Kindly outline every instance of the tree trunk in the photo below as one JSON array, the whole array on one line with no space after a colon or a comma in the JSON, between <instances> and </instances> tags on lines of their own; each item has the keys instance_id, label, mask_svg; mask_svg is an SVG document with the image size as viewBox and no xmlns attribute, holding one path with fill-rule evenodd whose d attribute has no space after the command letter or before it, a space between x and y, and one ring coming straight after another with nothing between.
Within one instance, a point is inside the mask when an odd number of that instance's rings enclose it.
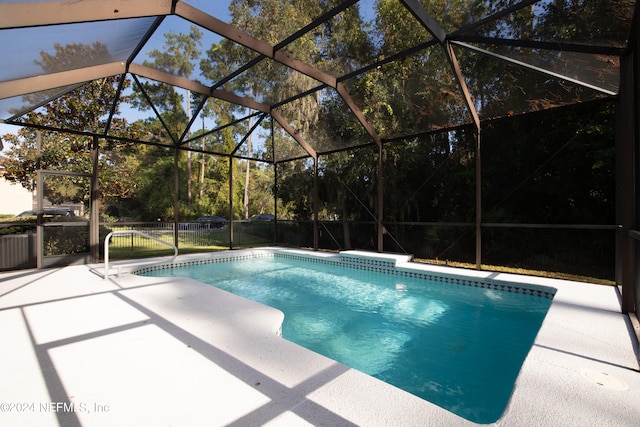
<instances>
[{"instance_id":1,"label":"tree trunk","mask_svg":"<svg viewBox=\"0 0 640 427\"><path fill-rule=\"evenodd\" d=\"M188 207L191 207L192 201L192 192L191 173L192 169L191 160L191 151L189 150L187 152L187 201ZM187 124L191 123L191 115L190 96L190 92L187 88L186 92L187 114ZM191 137L190 136L190 132L187 132L187 138ZM190 141L186 147L190 148L191 144Z\"/></svg>"},{"instance_id":2,"label":"tree trunk","mask_svg":"<svg viewBox=\"0 0 640 427\"><path fill-rule=\"evenodd\" d=\"M244 218L247 219L249 218L249 194L250 172L250 162L248 159L247 161L245 177L244 200ZM247 141L247 150L248 156L250 155L252 146L252 137L250 134Z\"/></svg>"},{"instance_id":3,"label":"tree trunk","mask_svg":"<svg viewBox=\"0 0 640 427\"><path fill-rule=\"evenodd\" d=\"M200 162L200 166L199 189L199 197L201 201L204 194L204 189L205 167L205 161L206 139L204 136L201 140L201 144L202 154ZM205 118L203 113L202 118L202 133L205 134Z\"/></svg>"},{"instance_id":4,"label":"tree trunk","mask_svg":"<svg viewBox=\"0 0 640 427\"><path fill-rule=\"evenodd\" d=\"M204 187L205 167L205 153L202 153L200 169L199 186L199 198L202 199L204 195ZM204 146L204 142L203 140L203 144Z\"/></svg>"},{"instance_id":5,"label":"tree trunk","mask_svg":"<svg viewBox=\"0 0 640 427\"><path fill-rule=\"evenodd\" d=\"M250 172L250 160L247 160L246 172L245 177L244 200L244 218L247 219L249 218L249 194ZM250 157L252 148L252 134L249 134L247 141L247 157ZM251 118L249 122L249 129L253 128L253 118Z\"/></svg>"}]
</instances>

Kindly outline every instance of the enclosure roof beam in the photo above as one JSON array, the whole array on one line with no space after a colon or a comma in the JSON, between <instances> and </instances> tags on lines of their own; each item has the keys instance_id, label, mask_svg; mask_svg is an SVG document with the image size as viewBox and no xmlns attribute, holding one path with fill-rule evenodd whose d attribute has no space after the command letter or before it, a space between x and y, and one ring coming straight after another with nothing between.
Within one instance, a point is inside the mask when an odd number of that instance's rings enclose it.
<instances>
[{"instance_id":1,"label":"enclosure roof beam","mask_svg":"<svg viewBox=\"0 0 640 427\"><path fill-rule=\"evenodd\" d=\"M259 111L267 114L270 110L269 106L246 97L242 97L222 89L215 89L210 92L210 96L227 102L251 109Z\"/></svg>"},{"instance_id":2,"label":"enclosure roof beam","mask_svg":"<svg viewBox=\"0 0 640 427\"><path fill-rule=\"evenodd\" d=\"M201 139L209 135L214 134L222 130L236 125L257 116L261 116L266 113L260 112L254 112L246 116L236 119L210 130L198 135L185 140L182 144L187 144ZM260 118L260 122L264 119Z\"/></svg>"},{"instance_id":3,"label":"enclosure roof beam","mask_svg":"<svg viewBox=\"0 0 640 427\"><path fill-rule=\"evenodd\" d=\"M317 159L317 152L305 139L300 136L298 131L291 127L289 124L279 112L272 110L270 115L284 128L286 132L290 134L298 143L313 159Z\"/></svg>"},{"instance_id":4,"label":"enclosure roof beam","mask_svg":"<svg viewBox=\"0 0 640 427\"><path fill-rule=\"evenodd\" d=\"M199 83L173 74L150 67L134 63L129 66L129 72L133 74L170 85L175 86L205 95L209 95L210 90L208 86L203 85Z\"/></svg>"},{"instance_id":5,"label":"enclosure roof beam","mask_svg":"<svg viewBox=\"0 0 640 427\"><path fill-rule=\"evenodd\" d=\"M249 138L264 119L267 116L264 114L262 114L259 119L255 122L242 139L231 152L230 156L235 156L237 152L238 152L240 148Z\"/></svg>"},{"instance_id":6,"label":"enclosure roof beam","mask_svg":"<svg viewBox=\"0 0 640 427\"><path fill-rule=\"evenodd\" d=\"M277 50L284 48L287 45L298 39L320 25L357 3L360 0L348 0L342 2L332 9L326 12L299 30L295 32L273 47Z\"/></svg>"},{"instance_id":7,"label":"enclosure roof beam","mask_svg":"<svg viewBox=\"0 0 640 427\"><path fill-rule=\"evenodd\" d=\"M340 4L331 10L325 13L301 29L292 34L284 40L273 46L274 51L280 50L310 31L351 6L360 0L348 0ZM267 58L264 54L259 54L259 55L232 73L218 81L213 87L219 87L241 74L261 61ZM284 104L289 101L285 101L281 103ZM276 107L276 105L271 107Z\"/></svg>"},{"instance_id":8,"label":"enclosure roof beam","mask_svg":"<svg viewBox=\"0 0 640 427\"><path fill-rule=\"evenodd\" d=\"M126 65L123 61L75 69L49 74L45 76L37 76L1 82L0 83L0 99L8 98L46 90L58 88L121 74L126 73Z\"/></svg>"},{"instance_id":9,"label":"enclosure roof beam","mask_svg":"<svg viewBox=\"0 0 640 427\"><path fill-rule=\"evenodd\" d=\"M432 36L442 44L446 38L446 32L442 28L429 14L418 0L400 0L400 1Z\"/></svg>"},{"instance_id":10,"label":"enclosure roof beam","mask_svg":"<svg viewBox=\"0 0 640 427\"><path fill-rule=\"evenodd\" d=\"M118 108L120 97L122 93L127 78L126 74L122 74L119 79L116 91L116 95L112 99L111 106L109 110L108 118L106 121L106 125L104 131L104 136L106 137L110 131L113 120L114 117Z\"/></svg>"},{"instance_id":11,"label":"enclosure roof beam","mask_svg":"<svg viewBox=\"0 0 640 427\"><path fill-rule=\"evenodd\" d=\"M475 125L477 129L480 129L480 121L479 116L474 104L471 94L462 74L457 58L449 41L445 44L447 57L456 77L456 80L464 96L467 106L471 113Z\"/></svg>"},{"instance_id":12,"label":"enclosure roof beam","mask_svg":"<svg viewBox=\"0 0 640 427\"><path fill-rule=\"evenodd\" d=\"M308 64L294 58L282 50L278 50L269 44L257 39L246 33L185 3L177 3L175 13L180 16L243 46L253 50L286 66L337 90L361 124L378 145L381 145L381 138L367 121L361 111L355 104L343 85L338 83L337 78L319 70ZM306 146L302 144L303 139L298 140L297 134L292 130L291 134L303 147L307 152L315 158L315 151L305 142ZM281 120L275 119L282 125Z\"/></svg>"},{"instance_id":13,"label":"enclosure roof beam","mask_svg":"<svg viewBox=\"0 0 640 427\"><path fill-rule=\"evenodd\" d=\"M383 144L380 136L366 119L363 113L357 106L342 84L343 83L339 83L337 89L338 92L360 123L365 129L379 147Z\"/></svg>"},{"instance_id":14,"label":"enclosure roof beam","mask_svg":"<svg viewBox=\"0 0 640 427\"><path fill-rule=\"evenodd\" d=\"M82 1L65 1L13 3L0 2L0 28L17 28L64 24L130 18L168 15L172 14L173 4L172 0L86 0Z\"/></svg>"},{"instance_id":15,"label":"enclosure roof beam","mask_svg":"<svg viewBox=\"0 0 640 427\"><path fill-rule=\"evenodd\" d=\"M129 66L129 71L134 74L157 81L189 90L193 92L209 96L229 102L248 108L260 111L266 113L270 112L269 106L248 98L238 96L222 89L216 89L212 90L207 86L201 84L194 81L152 68L134 63Z\"/></svg>"},{"instance_id":16,"label":"enclosure roof beam","mask_svg":"<svg viewBox=\"0 0 640 427\"><path fill-rule=\"evenodd\" d=\"M153 102L148 93L136 75L131 75L138 86L140 91L148 104L151 108L162 125L165 131L167 136L172 140L175 146L178 146L178 142L173 134L167 125L161 114L158 110L156 106Z\"/></svg>"},{"instance_id":17,"label":"enclosure roof beam","mask_svg":"<svg viewBox=\"0 0 640 427\"><path fill-rule=\"evenodd\" d=\"M291 68L323 83L335 88L337 82L336 78L292 57L283 51L277 50L271 45L252 36L245 32L240 30L185 3L180 2L176 6L175 13L183 18L195 23L228 39Z\"/></svg>"}]
</instances>

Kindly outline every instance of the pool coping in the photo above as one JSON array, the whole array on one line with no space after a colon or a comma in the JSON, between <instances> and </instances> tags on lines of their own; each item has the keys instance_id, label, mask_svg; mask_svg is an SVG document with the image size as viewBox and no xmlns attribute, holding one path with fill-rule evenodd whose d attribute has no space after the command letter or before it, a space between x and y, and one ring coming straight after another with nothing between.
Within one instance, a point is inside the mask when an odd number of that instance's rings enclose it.
<instances>
[{"instance_id":1,"label":"pool coping","mask_svg":"<svg viewBox=\"0 0 640 427\"><path fill-rule=\"evenodd\" d=\"M417 397L277 337L277 324L283 320L280 312L188 279L144 277L128 274L135 267L169 261L169 257L116 264L122 276L104 281L99 265L0 275L0 333L3 343L14 351L0 354L0 372L6 384L0 391L0 402L45 400L93 400L112 405L108 413L0 413L0 423L51 425L118 425L151 425L156 424L209 425L476 425ZM414 263L401 256L391 256L398 268L417 269L422 274L463 274L471 280L488 280L498 284L518 282L534 289L557 289L549 312L524 363L506 412L494 425L635 425L640 415L640 377L635 343L627 316L620 313L620 301L615 287ZM156 363L164 371L162 376L203 390L219 400L200 406L203 397L158 381ZM336 254L279 248L260 248L246 251L285 251L293 255L314 255L328 260ZM134 347L143 353L154 345L167 351L162 356L138 360ZM203 255L185 255L177 260L194 260ZM132 399L125 396L145 396L144 401ZM88 315L96 325L87 325ZM242 251L227 251L237 256Z\"/></svg>"}]
</instances>

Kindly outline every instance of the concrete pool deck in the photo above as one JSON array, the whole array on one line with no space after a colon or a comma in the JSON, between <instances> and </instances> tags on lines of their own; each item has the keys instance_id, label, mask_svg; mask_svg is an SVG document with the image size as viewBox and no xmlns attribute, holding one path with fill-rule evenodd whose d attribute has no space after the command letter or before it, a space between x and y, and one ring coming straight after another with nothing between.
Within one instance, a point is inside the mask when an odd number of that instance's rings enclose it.
<instances>
[{"instance_id":1,"label":"concrete pool deck","mask_svg":"<svg viewBox=\"0 0 640 427\"><path fill-rule=\"evenodd\" d=\"M18 271L0 274L0 426L256 426L260 425L283 426L323 425L328 426L470 426L474 424L428 402L276 336L283 315L279 311L189 279L146 277L125 274L112 280L102 280L103 265L85 265L54 269ZM494 426L638 426L640 421L640 379L635 338L627 316L620 313L619 295L614 287L496 273L471 271L471 275L553 287L557 289L553 303L516 382L514 392L505 413ZM420 265L432 271L451 272L457 269ZM132 263L113 263L125 269Z\"/></svg>"}]
</instances>

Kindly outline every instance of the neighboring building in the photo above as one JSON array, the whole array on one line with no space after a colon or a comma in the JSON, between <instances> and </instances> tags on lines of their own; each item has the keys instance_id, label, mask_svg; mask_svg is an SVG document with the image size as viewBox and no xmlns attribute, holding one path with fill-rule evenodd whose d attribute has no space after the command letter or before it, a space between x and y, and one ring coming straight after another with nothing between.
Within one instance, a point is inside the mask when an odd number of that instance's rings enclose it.
<instances>
[{"instance_id":1,"label":"neighboring building","mask_svg":"<svg viewBox=\"0 0 640 427\"><path fill-rule=\"evenodd\" d=\"M34 203L33 193L24 188L21 184L17 183L15 184L7 180L3 176L3 168L0 166L0 214L11 215L16 215L22 212L33 209ZM0 160L5 159L0 152ZM2 148L2 143L0 139L0 151Z\"/></svg>"},{"instance_id":2,"label":"neighboring building","mask_svg":"<svg viewBox=\"0 0 640 427\"><path fill-rule=\"evenodd\" d=\"M0 177L0 214L16 215L24 211L33 209L33 194L30 192L19 184L13 184L2 177Z\"/></svg>"},{"instance_id":3,"label":"neighboring building","mask_svg":"<svg viewBox=\"0 0 640 427\"><path fill-rule=\"evenodd\" d=\"M0 215L17 215L26 211L35 210L37 206L37 201L34 193L30 192L19 184L14 184L0 176ZM84 204L80 203L66 202L59 205L53 205L46 197L43 201L43 209L54 208L66 209L70 211L76 216L85 216Z\"/></svg>"}]
</instances>

